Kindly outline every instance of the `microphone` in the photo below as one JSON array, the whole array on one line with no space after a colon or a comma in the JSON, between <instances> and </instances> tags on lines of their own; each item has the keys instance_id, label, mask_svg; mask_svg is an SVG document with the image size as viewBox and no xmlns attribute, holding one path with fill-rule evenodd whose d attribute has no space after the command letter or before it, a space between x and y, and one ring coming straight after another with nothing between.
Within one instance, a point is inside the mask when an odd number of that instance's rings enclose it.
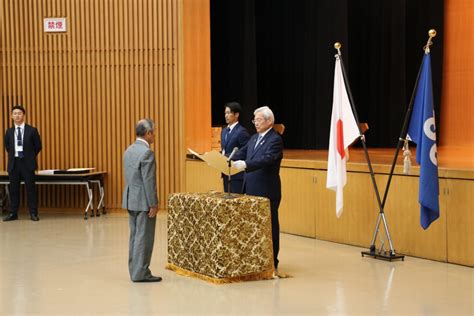
<instances>
[{"instance_id":1,"label":"microphone","mask_svg":"<svg viewBox=\"0 0 474 316\"><path fill-rule=\"evenodd\" d=\"M227 160L227 162L230 162L232 158L239 149L238 147L234 147L232 151Z\"/></svg>"}]
</instances>

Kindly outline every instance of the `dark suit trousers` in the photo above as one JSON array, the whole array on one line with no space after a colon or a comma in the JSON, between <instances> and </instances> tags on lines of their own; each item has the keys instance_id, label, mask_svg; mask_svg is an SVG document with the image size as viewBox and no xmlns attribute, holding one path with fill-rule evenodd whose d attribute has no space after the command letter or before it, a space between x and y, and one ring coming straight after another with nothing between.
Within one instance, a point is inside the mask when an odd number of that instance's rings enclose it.
<instances>
[{"instance_id":1,"label":"dark suit trousers","mask_svg":"<svg viewBox=\"0 0 474 316\"><path fill-rule=\"evenodd\" d=\"M14 158L15 162L13 170L9 174L9 179L10 183L9 188L10 193L11 209L11 213L17 214L20 204L20 189L22 179L25 183L26 187L27 199L27 203L30 214L33 215L33 214L37 215L38 211L37 202L37 194L35 182L35 175L34 171L29 171L24 160L19 158Z\"/></svg>"},{"instance_id":2,"label":"dark suit trousers","mask_svg":"<svg viewBox=\"0 0 474 316\"><path fill-rule=\"evenodd\" d=\"M243 179L233 179L231 175L231 183L230 190L231 188L231 193L235 193L242 194L243 188ZM227 175L223 175L222 177L223 181L224 192L228 192L228 179Z\"/></svg>"},{"instance_id":3,"label":"dark suit trousers","mask_svg":"<svg viewBox=\"0 0 474 316\"><path fill-rule=\"evenodd\" d=\"M280 231L278 215L278 210L280 203L281 199L271 199L270 201L271 211L272 233L273 250L274 260L274 266L276 270L278 268L278 264L279 262L278 257L280 246Z\"/></svg>"}]
</instances>

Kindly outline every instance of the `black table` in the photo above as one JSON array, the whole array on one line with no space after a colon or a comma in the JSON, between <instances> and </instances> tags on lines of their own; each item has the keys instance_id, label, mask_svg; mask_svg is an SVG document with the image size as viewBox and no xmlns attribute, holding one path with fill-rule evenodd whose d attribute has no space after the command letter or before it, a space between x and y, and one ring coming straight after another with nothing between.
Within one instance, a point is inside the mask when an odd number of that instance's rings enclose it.
<instances>
[{"instance_id":1,"label":"black table","mask_svg":"<svg viewBox=\"0 0 474 316\"><path fill-rule=\"evenodd\" d=\"M104 185L104 177L107 172L99 171L94 172L82 173L51 174L36 174L36 185L82 185L86 187L88 198L88 203L84 212L84 219L87 220L89 216L89 210L93 211L90 216L100 216L100 209L102 209L102 214L106 214L104 199L105 194ZM8 187L9 181L8 174L4 171L0 171L0 185L4 185L4 193L0 197L1 206L4 208L9 200L9 192ZM96 209L96 213L94 213L93 197L93 191L92 186L94 183L98 186L100 196L98 204Z\"/></svg>"}]
</instances>

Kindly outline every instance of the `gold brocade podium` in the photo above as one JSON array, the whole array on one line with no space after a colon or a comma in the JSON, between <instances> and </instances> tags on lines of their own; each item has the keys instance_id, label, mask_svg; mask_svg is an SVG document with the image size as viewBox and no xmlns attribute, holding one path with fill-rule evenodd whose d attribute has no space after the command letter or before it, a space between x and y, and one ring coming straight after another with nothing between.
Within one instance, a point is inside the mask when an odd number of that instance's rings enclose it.
<instances>
[{"instance_id":1,"label":"gold brocade podium","mask_svg":"<svg viewBox=\"0 0 474 316\"><path fill-rule=\"evenodd\" d=\"M215 283L226 283L253 280L271 279L273 274L273 259L271 225L270 204L268 198L240 195L232 199L225 199L225 193L217 192L209 193L177 193L169 195L168 208L168 259L167 268L181 274L195 277Z\"/></svg>"}]
</instances>

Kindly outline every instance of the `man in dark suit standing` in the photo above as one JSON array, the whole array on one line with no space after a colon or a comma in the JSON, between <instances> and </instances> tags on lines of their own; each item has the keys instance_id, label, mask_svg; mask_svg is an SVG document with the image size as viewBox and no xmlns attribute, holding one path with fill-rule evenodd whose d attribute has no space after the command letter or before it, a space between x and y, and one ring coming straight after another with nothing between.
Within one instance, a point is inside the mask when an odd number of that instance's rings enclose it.
<instances>
[{"instance_id":1,"label":"man in dark suit standing","mask_svg":"<svg viewBox=\"0 0 474 316\"><path fill-rule=\"evenodd\" d=\"M20 201L20 187L22 179L25 182L27 195L27 203L32 221L39 221L37 202L37 194L35 182L35 171L37 168L37 156L42 148L40 136L37 129L25 123L25 109L20 105L15 105L12 110L12 119L14 123L14 127L9 128L6 132L4 139L4 144L5 148L8 153L8 164L7 169L10 183L9 187L10 189L11 209L9 214L2 221L10 221L18 219L18 212Z\"/></svg>"},{"instance_id":2,"label":"man in dark suit standing","mask_svg":"<svg viewBox=\"0 0 474 316\"><path fill-rule=\"evenodd\" d=\"M240 104L236 102L230 102L225 105L225 119L228 127L222 129L221 136L221 151L225 156L229 157L235 147L239 149L246 145L250 137L248 131L239 122L240 115L242 111L242 108ZM231 176L230 189L232 193L242 193L244 175L244 171ZM222 174L224 191L228 193L228 176Z\"/></svg>"},{"instance_id":3,"label":"man in dark suit standing","mask_svg":"<svg viewBox=\"0 0 474 316\"><path fill-rule=\"evenodd\" d=\"M274 119L274 115L270 108L265 106L259 108L254 111L254 122L257 133L251 137L246 146L242 148L235 154L233 166L238 169L245 169L244 190L246 194L265 197L269 198L270 202L272 222L272 233L275 275L276 278L278 274L279 233L280 234L278 215L278 210L281 199L281 185L279 173L281 161L283 156L283 142L281 136L273 129Z\"/></svg>"}]
</instances>

